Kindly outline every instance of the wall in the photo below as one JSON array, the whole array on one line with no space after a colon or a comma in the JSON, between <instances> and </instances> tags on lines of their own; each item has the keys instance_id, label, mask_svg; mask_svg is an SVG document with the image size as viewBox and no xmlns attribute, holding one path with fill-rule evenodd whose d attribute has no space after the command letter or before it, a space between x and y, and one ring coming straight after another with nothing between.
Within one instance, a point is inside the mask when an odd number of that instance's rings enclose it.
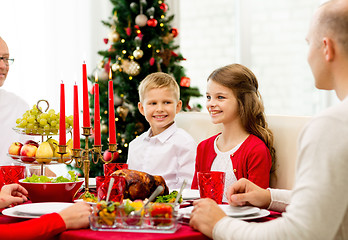
<instances>
[{"instance_id":1,"label":"wall","mask_svg":"<svg viewBox=\"0 0 348 240\"><path fill-rule=\"evenodd\" d=\"M193 86L198 86L203 94L205 93L205 83L208 76L214 69L235 62L243 64L250 68L257 76L267 113L276 114L299 115L312 115L335 102L333 94L321 92L314 88L314 81L309 67L306 60L307 46L305 39L311 16L314 11L322 1L304 0L281 1L273 0L221 0L212 2L208 0L195 0L185 1L181 0L180 5L180 37L181 51L188 60L184 63ZM191 102L198 102L204 105L206 100L202 98Z\"/></svg>"}]
</instances>

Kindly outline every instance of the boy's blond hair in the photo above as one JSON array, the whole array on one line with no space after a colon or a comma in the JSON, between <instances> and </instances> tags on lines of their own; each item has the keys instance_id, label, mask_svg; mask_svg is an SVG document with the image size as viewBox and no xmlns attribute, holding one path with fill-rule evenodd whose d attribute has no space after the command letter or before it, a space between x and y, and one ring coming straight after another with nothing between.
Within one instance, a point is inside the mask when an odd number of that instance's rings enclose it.
<instances>
[{"instance_id":1,"label":"boy's blond hair","mask_svg":"<svg viewBox=\"0 0 348 240\"><path fill-rule=\"evenodd\" d=\"M140 102L143 102L146 91L157 88L167 88L172 91L173 91L175 97L178 102L180 98L180 90L179 86L174 78L170 75L166 73L160 72L156 72L151 74L150 74L143 79L140 84L138 88L139 94Z\"/></svg>"}]
</instances>

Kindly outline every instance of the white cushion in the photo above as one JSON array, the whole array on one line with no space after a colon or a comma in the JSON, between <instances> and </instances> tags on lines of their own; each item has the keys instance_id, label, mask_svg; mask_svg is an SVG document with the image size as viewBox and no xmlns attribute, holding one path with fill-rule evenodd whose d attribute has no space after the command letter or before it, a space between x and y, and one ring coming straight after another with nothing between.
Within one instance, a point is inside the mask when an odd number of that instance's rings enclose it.
<instances>
[{"instance_id":1,"label":"white cushion","mask_svg":"<svg viewBox=\"0 0 348 240\"><path fill-rule=\"evenodd\" d=\"M276 166L276 171L274 175L272 173L270 185L273 188L292 189L294 181L295 170L297 155L297 142L300 131L311 117L293 116L267 115L267 122L274 135L274 146L276 150L276 155L277 159ZM222 124L213 124L208 113L198 112L180 112L176 117L176 122L177 126L187 131L198 143L222 131Z\"/></svg>"}]
</instances>

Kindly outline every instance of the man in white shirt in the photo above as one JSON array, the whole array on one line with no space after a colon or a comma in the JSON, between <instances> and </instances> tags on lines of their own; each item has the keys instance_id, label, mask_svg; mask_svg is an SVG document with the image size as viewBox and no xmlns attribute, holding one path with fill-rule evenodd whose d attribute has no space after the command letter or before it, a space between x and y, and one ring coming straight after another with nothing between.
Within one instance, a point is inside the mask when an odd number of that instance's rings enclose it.
<instances>
[{"instance_id":1,"label":"man in white shirt","mask_svg":"<svg viewBox=\"0 0 348 240\"><path fill-rule=\"evenodd\" d=\"M0 88L0 165L9 165L14 162L11 158L7 156L8 149L12 142L18 141L23 143L29 138L24 135L19 134L15 132L12 128L16 126L16 119L21 117L25 111L29 109L28 104L21 98L13 93L12 93ZM10 58L9 50L5 41L0 37L0 87L2 87L5 81L9 70L9 66L14 60Z\"/></svg>"},{"instance_id":2,"label":"man in white shirt","mask_svg":"<svg viewBox=\"0 0 348 240\"><path fill-rule=\"evenodd\" d=\"M246 179L241 179L230 187L227 194L228 201L232 205L251 205L283 212L282 217L268 222L258 224L245 222L237 219L229 218L212 200L204 199L194 202L194 209L191 214L190 225L206 235L215 239L339 239L348 239L348 193L347 189L348 175L348 47L348 0L332 0L320 7L314 16L306 39L309 45L308 62L312 70L315 80L315 84L318 89L334 90L341 102L313 118L300 135L298 160L297 164L295 185L292 191L273 189L266 190L260 188Z\"/></svg>"}]
</instances>

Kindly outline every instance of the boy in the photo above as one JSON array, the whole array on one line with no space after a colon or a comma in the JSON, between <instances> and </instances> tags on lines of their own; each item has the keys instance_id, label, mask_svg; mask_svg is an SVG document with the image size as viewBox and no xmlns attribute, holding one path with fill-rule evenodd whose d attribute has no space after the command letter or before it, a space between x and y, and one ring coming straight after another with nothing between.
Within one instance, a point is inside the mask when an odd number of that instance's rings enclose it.
<instances>
[{"instance_id":1,"label":"boy","mask_svg":"<svg viewBox=\"0 0 348 240\"><path fill-rule=\"evenodd\" d=\"M186 188L189 188L193 178L196 150L197 145L193 138L184 130L177 127L174 121L175 115L181 110L182 102L180 99L180 89L175 79L166 73L158 72L149 75L139 84L139 95L140 101L138 104L138 108L141 114L144 115L150 126L149 130L130 142L127 162L130 169L141 171L154 175L159 175L164 178L169 189L179 189L185 178L187 182Z\"/></svg>"}]
</instances>

